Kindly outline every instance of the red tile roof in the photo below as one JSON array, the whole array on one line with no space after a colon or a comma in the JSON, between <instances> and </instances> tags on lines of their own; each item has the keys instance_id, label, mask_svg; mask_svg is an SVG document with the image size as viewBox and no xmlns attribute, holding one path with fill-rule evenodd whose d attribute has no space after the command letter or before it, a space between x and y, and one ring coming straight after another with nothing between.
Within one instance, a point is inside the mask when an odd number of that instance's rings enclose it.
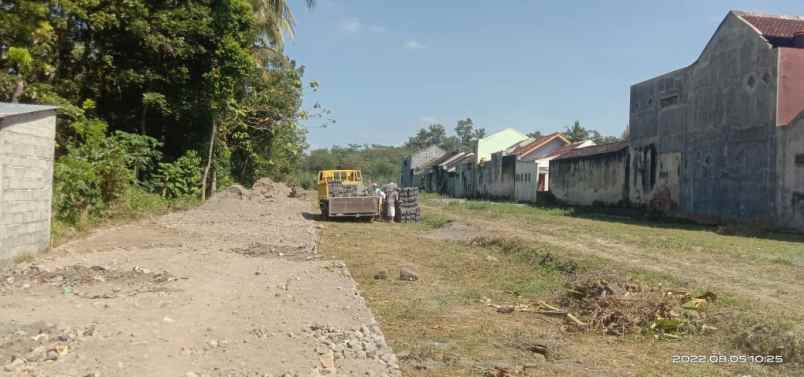
<instances>
[{"instance_id":1,"label":"red tile roof","mask_svg":"<svg viewBox=\"0 0 804 377\"><path fill-rule=\"evenodd\" d=\"M735 11L735 14L742 18L757 29L764 37L774 39L792 39L798 32L804 32L804 17L790 16L778 16L739 11Z\"/></svg>"},{"instance_id":2,"label":"red tile roof","mask_svg":"<svg viewBox=\"0 0 804 377\"><path fill-rule=\"evenodd\" d=\"M565 145L555 150L543 158L549 158L553 157L560 156L568 152L578 148L584 141L579 141L581 142L577 142Z\"/></svg>"},{"instance_id":3,"label":"red tile roof","mask_svg":"<svg viewBox=\"0 0 804 377\"><path fill-rule=\"evenodd\" d=\"M558 138L566 143L570 142L561 134L556 132L548 135L537 138L531 142L520 145L513 149L511 154L522 157L527 155L535 151L541 147L545 145L551 141Z\"/></svg>"},{"instance_id":4,"label":"red tile roof","mask_svg":"<svg viewBox=\"0 0 804 377\"><path fill-rule=\"evenodd\" d=\"M587 157L604 154L619 152L629 147L629 143L626 141L622 142L610 143L580 148L569 151L555 159L558 160L562 160L567 159Z\"/></svg>"}]
</instances>

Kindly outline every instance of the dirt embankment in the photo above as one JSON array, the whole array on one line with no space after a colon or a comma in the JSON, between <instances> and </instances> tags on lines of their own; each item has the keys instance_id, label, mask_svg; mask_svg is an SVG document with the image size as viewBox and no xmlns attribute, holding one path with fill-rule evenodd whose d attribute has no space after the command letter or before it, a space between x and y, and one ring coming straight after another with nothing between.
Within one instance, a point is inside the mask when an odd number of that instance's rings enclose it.
<instances>
[{"instance_id":1,"label":"dirt embankment","mask_svg":"<svg viewBox=\"0 0 804 377\"><path fill-rule=\"evenodd\" d=\"M99 231L85 239L70 242L31 262L0 272L0 376L309 376L330 375L399 376L397 360L343 263L318 259L318 234L321 226L303 216L311 205L305 200L289 198L290 188L264 179L249 190L237 186L219 194L199 208L125 226Z\"/></svg>"}]
</instances>

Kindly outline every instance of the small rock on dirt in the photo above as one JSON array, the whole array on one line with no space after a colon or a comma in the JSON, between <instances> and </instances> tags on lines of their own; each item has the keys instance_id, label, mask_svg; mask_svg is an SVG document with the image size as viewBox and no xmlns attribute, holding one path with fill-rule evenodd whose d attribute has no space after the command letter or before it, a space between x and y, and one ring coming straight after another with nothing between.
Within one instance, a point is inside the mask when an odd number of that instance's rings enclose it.
<instances>
[{"instance_id":1,"label":"small rock on dirt","mask_svg":"<svg viewBox=\"0 0 804 377\"><path fill-rule=\"evenodd\" d=\"M400 275L399 279L405 281L414 281L418 280L418 276L415 271L409 268L404 267L400 269Z\"/></svg>"},{"instance_id":2,"label":"small rock on dirt","mask_svg":"<svg viewBox=\"0 0 804 377\"><path fill-rule=\"evenodd\" d=\"M513 313L515 309L514 306L506 305L502 305L504 306L499 306L496 310L498 313L507 314Z\"/></svg>"},{"instance_id":3,"label":"small rock on dirt","mask_svg":"<svg viewBox=\"0 0 804 377\"><path fill-rule=\"evenodd\" d=\"M379 280L383 280L387 279L387 272L383 270L378 272L374 275L374 279Z\"/></svg>"}]
</instances>

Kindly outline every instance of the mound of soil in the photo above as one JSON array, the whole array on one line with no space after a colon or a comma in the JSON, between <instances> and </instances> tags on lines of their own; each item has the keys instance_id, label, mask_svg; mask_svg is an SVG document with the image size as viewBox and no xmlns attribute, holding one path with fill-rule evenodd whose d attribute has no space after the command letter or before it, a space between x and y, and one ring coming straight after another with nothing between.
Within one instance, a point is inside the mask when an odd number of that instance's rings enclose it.
<instances>
[{"instance_id":1,"label":"mound of soil","mask_svg":"<svg viewBox=\"0 0 804 377\"><path fill-rule=\"evenodd\" d=\"M238 184L233 185L213 196L214 200L225 200L229 199L236 200L260 200L276 198L296 197L296 195L292 195L292 189L283 183L274 181L267 177L257 180L250 190Z\"/></svg>"}]
</instances>

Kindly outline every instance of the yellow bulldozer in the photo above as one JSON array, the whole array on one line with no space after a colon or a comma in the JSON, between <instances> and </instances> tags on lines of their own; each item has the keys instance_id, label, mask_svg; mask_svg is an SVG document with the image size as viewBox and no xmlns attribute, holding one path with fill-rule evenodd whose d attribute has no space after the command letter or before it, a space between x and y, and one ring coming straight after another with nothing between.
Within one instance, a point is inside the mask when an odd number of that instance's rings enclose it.
<instances>
[{"instance_id":1,"label":"yellow bulldozer","mask_svg":"<svg viewBox=\"0 0 804 377\"><path fill-rule=\"evenodd\" d=\"M335 218L344 217L374 219L380 215L379 198L372 190L363 183L363 178L360 170L324 170L319 172L318 187L319 202L322 218Z\"/></svg>"}]
</instances>

